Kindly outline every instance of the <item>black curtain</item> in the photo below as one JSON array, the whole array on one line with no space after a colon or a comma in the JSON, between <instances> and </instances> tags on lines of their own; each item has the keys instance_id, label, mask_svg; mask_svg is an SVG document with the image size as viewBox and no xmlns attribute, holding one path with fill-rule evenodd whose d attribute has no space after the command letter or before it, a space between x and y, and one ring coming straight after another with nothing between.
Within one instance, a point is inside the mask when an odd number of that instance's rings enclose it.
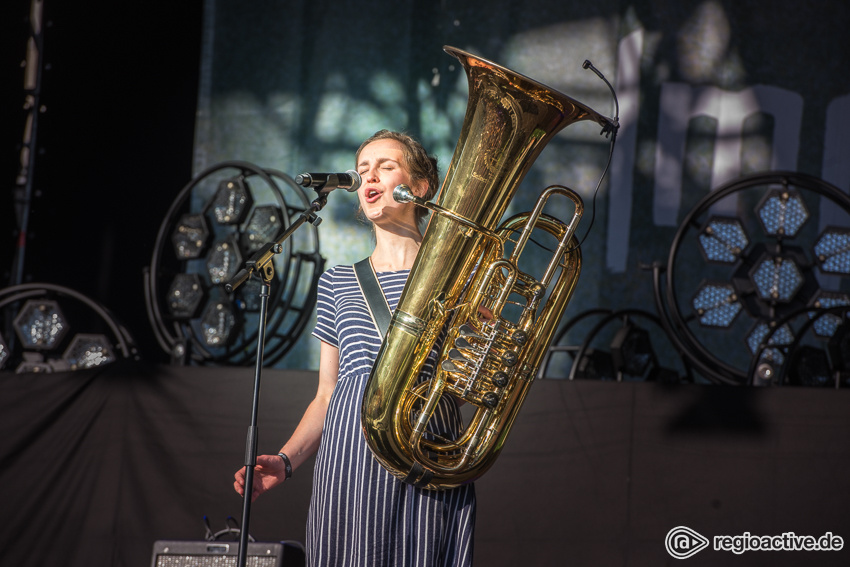
<instances>
[{"instance_id":1,"label":"black curtain","mask_svg":"<svg viewBox=\"0 0 850 567\"><path fill-rule=\"evenodd\" d=\"M670 529L683 524L710 539L720 535L822 535L827 532L850 539L850 443L850 392L812 389L761 389L548 380L535 383L495 467L476 483L479 502L475 556L477 565L679 565L664 549L664 538ZM100 370L48 375L0 374L0 499L6 522L0 534L2 565L77 566L108 565L138 567L149 565L156 540L203 540L205 515L215 531L226 527L228 515L241 520L241 500L232 489L232 476L243 460L253 387L253 369L153 366L125 361ZM260 452L276 452L294 427L315 392L316 373L268 370L263 373L259 424ZM308 462L287 485L258 499L252 508L250 533L259 541L303 540L313 467ZM734 553L707 549L687 560L689 565L716 565L721 561L736 565L847 565L850 551Z\"/></svg>"}]
</instances>

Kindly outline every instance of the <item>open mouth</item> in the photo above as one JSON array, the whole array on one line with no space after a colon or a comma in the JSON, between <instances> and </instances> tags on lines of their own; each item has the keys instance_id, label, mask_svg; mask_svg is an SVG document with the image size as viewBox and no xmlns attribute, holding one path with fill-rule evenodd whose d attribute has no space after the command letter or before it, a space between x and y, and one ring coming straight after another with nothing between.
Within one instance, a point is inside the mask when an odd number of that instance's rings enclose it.
<instances>
[{"instance_id":1,"label":"open mouth","mask_svg":"<svg viewBox=\"0 0 850 567\"><path fill-rule=\"evenodd\" d=\"M379 191L373 188L368 188L365 193L365 200L370 203L373 202L379 198L381 194Z\"/></svg>"}]
</instances>

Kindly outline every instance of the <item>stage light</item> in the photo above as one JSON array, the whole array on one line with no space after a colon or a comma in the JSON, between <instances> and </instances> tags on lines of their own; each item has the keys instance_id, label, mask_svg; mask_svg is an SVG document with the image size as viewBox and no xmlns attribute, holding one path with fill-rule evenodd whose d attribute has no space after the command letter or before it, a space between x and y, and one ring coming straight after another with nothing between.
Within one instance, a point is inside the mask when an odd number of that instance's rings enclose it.
<instances>
[{"instance_id":1,"label":"stage light","mask_svg":"<svg viewBox=\"0 0 850 567\"><path fill-rule=\"evenodd\" d=\"M280 209L275 206L260 206L255 209L250 218L241 236L241 242L243 249L247 254L251 254L263 247L266 243L273 242L283 229L282 216Z\"/></svg>"},{"instance_id":2,"label":"stage light","mask_svg":"<svg viewBox=\"0 0 850 567\"><path fill-rule=\"evenodd\" d=\"M750 276L760 298L768 301L783 302L790 302L805 282L803 276L795 262L790 258L765 254L757 263Z\"/></svg>"},{"instance_id":3,"label":"stage light","mask_svg":"<svg viewBox=\"0 0 850 567\"><path fill-rule=\"evenodd\" d=\"M788 365L796 348L829 338L841 328L850 308L846 281L828 280L835 293L824 292L814 270L819 265L823 273L850 275L850 228L840 219L818 237L809 208L818 202L820 211L840 213L845 220L850 213L850 197L838 187L808 175L785 171L768 171L736 178L708 192L691 211L684 215L670 247L667 264L652 262L656 307L665 321L664 328L677 350L693 364L696 371L711 382L721 384L775 385L787 382ZM712 285L695 290L700 275ZM729 268L728 278L721 274L724 262ZM697 265L700 258L707 260L702 269ZM718 211L734 211L719 217Z\"/></svg>"},{"instance_id":4,"label":"stage light","mask_svg":"<svg viewBox=\"0 0 850 567\"><path fill-rule=\"evenodd\" d=\"M33 358L31 359L25 359L16 367L15 372L16 374L37 373L53 373L53 366L44 361L40 358Z\"/></svg>"},{"instance_id":5,"label":"stage light","mask_svg":"<svg viewBox=\"0 0 850 567\"><path fill-rule=\"evenodd\" d=\"M199 274L195 273L187 274L176 274L170 287L166 297L168 309L172 316L178 319L189 319L196 316L200 305L204 298L204 289Z\"/></svg>"},{"instance_id":6,"label":"stage light","mask_svg":"<svg viewBox=\"0 0 850 567\"><path fill-rule=\"evenodd\" d=\"M818 264L822 272L835 274L846 275L850 274L850 230L846 229L830 228L822 233L818 239L814 247L814 253Z\"/></svg>"},{"instance_id":7,"label":"stage light","mask_svg":"<svg viewBox=\"0 0 850 567\"><path fill-rule=\"evenodd\" d=\"M613 366L616 371L634 377L645 377L655 358L648 331L631 323L626 323L615 335L610 346Z\"/></svg>"},{"instance_id":8,"label":"stage light","mask_svg":"<svg viewBox=\"0 0 850 567\"><path fill-rule=\"evenodd\" d=\"M794 337L793 332L787 324L780 327L770 337L769 342L765 345L764 340L771 331L771 326L763 321L759 321L752 329L745 339L750 351L754 356L760 353L759 361L768 361L780 366L784 361L784 356L781 350L775 347L789 346L793 341Z\"/></svg>"},{"instance_id":9,"label":"stage light","mask_svg":"<svg viewBox=\"0 0 850 567\"><path fill-rule=\"evenodd\" d=\"M841 316L831 313L819 314L816 312L810 312L809 316L813 318L817 317L813 323L813 332L820 337L831 337L842 323L843 320ZM845 306L850 305L850 298L847 294L835 292L828 292L819 290L818 294L814 297L811 306L819 309L826 309L834 307Z\"/></svg>"},{"instance_id":10,"label":"stage light","mask_svg":"<svg viewBox=\"0 0 850 567\"><path fill-rule=\"evenodd\" d=\"M616 380L616 375L612 355L607 352L591 348L586 351L584 356L580 360L576 361L577 367L575 374L575 379L600 380Z\"/></svg>"},{"instance_id":11,"label":"stage light","mask_svg":"<svg viewBox=\"0 0 850 567\"><path fill-rule=\"evenodd\" d=\"M220 285L226 283L231 280L242 267L242 256L235 239L231 236L226 239L218 242L214 244L207 258L206 265L211 283L214 285Z\"/></svg>"},{"instance_id":12,"label":"stage light","mask_svg":"<svg viewBox=\"0 0 850 567\"><path fill-rule=\"evenodd\" d=\"M735 218L712 217L702 229L699 235L699 243L704 256L709 261L724 263L735 263L749 244L749 240L739 220Z\"/></svg>"},{"instance_id":13,"label":"stage light","mask_svg":"<svg viewBox=\"0 0 850 567\"><path fill-rule=\"evenodd\" d=\"M613 311L605 309L590 309L567 321L560 329L547 350L537 374L537 378L555 378L630 381L640 380L673 383L694 380L681 355L663 347L658 351L651 340L663 337L663 333L655 335L635 321L648 322L663 331L659 319L648 311L632 309ZM581 345L564 344L570 335L582 337ZM676 369L663 367L661 362L673 362L673 366L681 365L685 370L680 374ZM556 372L560 369L566 370L561 376ZM610 333L611 326L616 324L616 328ZM568 361L561 355L569 355ZM547 372L554 367L555 373Z\"/></svg>"},{"instance_id":14,"label":"stage light","mask_svg":"<svg viewBox=\"0 0 850 567\"><path fill-rule=\"evenodd\" d=\"M703 326L725 328L729 327L743 308L732 284L704 283L698 290L692 301L692 305L698 316L700 322Z\"/></svg>"},{"instance_id":15,"label":"stage light","mask_svg":"<svg viewBox=\"0 0 850 567\"><path fill-rule=\"evenodd\" d=\"M174 230L171 238L175 253L178 259L185 260L200 258L205 251L210 232L206 220L203 214L187 214L182 216Z\"/></svg>"},{"instance_id":16,"label":"stage light","mask_svg":"<svg viewBox=\"0 0 850 567\"><path fill-rule=\"evenodd\" d=\"M780 189L776 188L768 192L756 208L757 216L764 230L767 235L793 238L809 217L808 211L801 197L796 191L785 188Z\"/></svg>"},{"instance_id":17,"label":"stage light","mask_svg":"<svg viewBox=\"0 0 850 567\"><path fill-rule=\"evenodd\" d=\"M177 195L159 229L149 267L145 275L145 298L148 316L158 345L177 363L253 365L256 361L258 335L262 329L265 333L263 364L274 366L294 345L309 323L315 302L315 290L325 262L319 251L318 218L313 215L318 204L310 201L315 198L286 174L239 161L217 163L199 173ZM265 321L260 321L258 294L252 278L229 293L223 287L242 269L258 269L271 280ZM311 219L282 244L283 251L271 257L271 265L246 264L246 260L267 244L273 243L289 229L293 219ZM181 244L176 259L170 249L170 238L179 238ZM177 274L197 274L198 279L174 280ZM227 300L228 306L216 310L217 300Z\"/></svg>"},{"instance_id":18,"label":"stage light","mask_svg":"<svg viewBox=\"0 0 850 567\"><path fill-rule=\"evenodd\" d=\"M14 367L16 373L55 372L64 372L108 364L119 358L137 358L137 351L132 338L126 330L105 307L74 290L53 284L30 283L0 289L0 319L12 320L18 340L12 340L5 344L0 336L0 366Z\"/></svg>"},{"instance_id":19,"label":"stage light","mask_svg":"<svg viewBox=\"0 0 850 567\"><path fill-rule=\"evenodd\" d=\"M115 361L117 357L113 354L112 349L106 336L99 334L77 334L68 347L62 357L69 365L71 370L78 370L92 368L105 365Z\"/></svg>"},{"instance_id":20,"label":"stage light","mask_svg":"<svg viewBox=\"0 0 850 567\"><path fill-rule=\"evenodd\" d=\"M253 199L242 175L234 178L221 181L217 191L210 203L214 218L218 223L227 225L240 224L245 218L253 205Z\"/></svg>"},{"instance_id":21,"label":"stage light","mask_svg":"<svg viewBox=\"0 0 850 567\"><path fill-rule=\"evenodd\" d=\"M236 318L231 304L227 301L223 300L215 301L209 303L203 313L200 321L202 332L203 341L207 346L216 348L229 346L235 337Z\"/></svg>"},{"instance_id":22,"label":"stage light","mask_svg":"<svg viewBox=\"0 0 850 567\"><path fill-rule=\"evenodd\" d=\"M835 378L828 357L827 352L822 349L803 344L795 350L791 357L790 368L787 379L788 384L801 386L816 387L835 386Z\"/></svg>"},{"instance_id":23,"label":"stage light","mask_svg":"<svg viewBox=\"0 0 850 567\"><path fill-rule=\"evenodd\" d=\"M50 350L60 343L68 331L68 325L58 303L52 300L29 300L24 305L15 319L14 324L16 332L25 347L40 350Z\"/></svg>"},{"instance_id":24,"label":"stage light","mask_svg":"<svg viewBox=\"0 0 850 567\"><path fill-rule=\"evenodd\" d=\"M10 354L9 349L1 333L0 336L0 369L2 369L10 358Z\"/></svg>"}]
</instances>

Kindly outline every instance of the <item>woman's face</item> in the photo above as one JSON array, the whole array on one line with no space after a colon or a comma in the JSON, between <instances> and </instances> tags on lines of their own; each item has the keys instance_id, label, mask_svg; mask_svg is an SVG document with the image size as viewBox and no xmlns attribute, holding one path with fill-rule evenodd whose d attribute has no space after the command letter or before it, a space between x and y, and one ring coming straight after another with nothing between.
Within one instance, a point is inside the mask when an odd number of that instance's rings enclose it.
<instances>
[{"instance_id":1,"label":"woman's face","mask_svg":"<svg viewBox=\"0 0 850 567\"><path fill-rule=\"evenodd\" d=\"M393 189L400 184L408 185L416 195L423 196L425 182L420 182L417 186L413 185L404 160L403 146L400 142L390 139L379 139L368 144L361 151L358 159L357 170L362 180L358 193L361 207L366 218L374 223L391 222L395 224L402 223L416 226L415 205L398 203L392 198Z\"/></svg>"}]
</instances>

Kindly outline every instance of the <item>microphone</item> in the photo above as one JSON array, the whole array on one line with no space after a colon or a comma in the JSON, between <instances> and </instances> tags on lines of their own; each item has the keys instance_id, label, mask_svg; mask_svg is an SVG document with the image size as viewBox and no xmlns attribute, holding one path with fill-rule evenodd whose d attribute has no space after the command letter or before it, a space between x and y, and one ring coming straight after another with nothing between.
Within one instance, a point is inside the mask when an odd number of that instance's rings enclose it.
<instances>
[{"instance_id":1,"label":"microphone","mask_svg":"<svg viewBox=\"0 0 850 567\"><path fill-rule=\"evenodd\" d=\"M295 177L295 182L302 187L309 187L314 188L319 194L326 194L338 188L344 189L350 192L355 192L361 186L361 176L354 170L349 170L344 173L303 173Z\"/></svg>"},{"instance_id":2,"label":"microphone","mask_svg":"<svg viewBox=\"0 0 850 567\"><path fill-rule=\"evenodd\" d=\"M603 128L602 133L608 137L612 132L615 137L619 129L619 106L616 93L613 87L601 72L594 66L590 60L585 60L582 65L582 69L589 69L597 75L607 86L612 96L615 107L615 114L613 119L608 118L606 117L607 124Z\"/></svg>"}]
</instances>

